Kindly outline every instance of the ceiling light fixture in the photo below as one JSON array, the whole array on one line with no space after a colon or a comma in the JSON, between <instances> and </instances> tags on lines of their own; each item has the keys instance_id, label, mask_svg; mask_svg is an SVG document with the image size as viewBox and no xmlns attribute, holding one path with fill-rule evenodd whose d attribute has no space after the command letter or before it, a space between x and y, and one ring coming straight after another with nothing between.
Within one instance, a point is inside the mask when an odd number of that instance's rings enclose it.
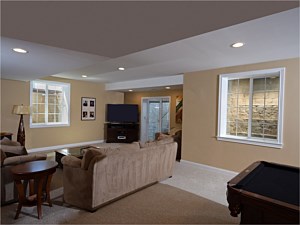
<instances>
[{"instance_id":1,"label":"ceiling light fixture","mask_svg":"<svg viewBox=\"0 0 300 225\"><path fill-rule=\"evenodd\" d=\"M80 75L84 78L87 78L87 75Z\"/></svg>"},{"instance_id":2,"label":"ceiling light fixture","mask_svg":"<svg viewBox=\"0 0 300 225\"><path fill-rule=\"evenodd\" d=\"M164 87L167 89L171 89L171 87Z\"/></svg>"},{"instance_id":3,"label":"ceiling light fixture","mask_svg":"<svg viewBox=\"0 0 300 225\"><path fill-rule=\"evenodd\" d=\"M123 71L126 69L123 67L119 67L118 70Z\"/></svg>"},{"instance_id":4,"label":"ceiling light fixture","mask_svg":"<svg viewBox=\"0 0 300 225\"><path fill-rule=\"evenodd\" d=\"M240 42L236 42L238 43L233 43L231 46L231 47L236 48L238 48L244 46L244 43Z\"/></svg>"},{"instance_id":5,"label":"ceiling light fixture","mask_svg":"<svg viewBox=\"0 0 300 225\"><path fill-rule=\"evenodd\" d=\"M28 53L28 51L24 49L20 48L14 48L12 49L14 52L21 53Z\"/></svg>"},{"instance_id":6,"label":"ceiling light fixture","mask_svg":"<svg viewBox=\"0 0 300 225\"><path fill-rule=\"evenodd\" d=\"M127 90L130 92L134 91L130 89L131 90Z\"/></svg>"}]
</instances>

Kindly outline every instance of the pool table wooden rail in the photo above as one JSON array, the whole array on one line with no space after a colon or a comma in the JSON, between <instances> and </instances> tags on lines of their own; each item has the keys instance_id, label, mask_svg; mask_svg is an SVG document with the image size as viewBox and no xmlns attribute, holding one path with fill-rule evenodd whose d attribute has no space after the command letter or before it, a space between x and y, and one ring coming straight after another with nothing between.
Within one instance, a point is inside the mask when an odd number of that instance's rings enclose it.
<instances>
[{"instance_id":1,"label":"pool table wooden rail","mask_svg":"<svg viewBox=\"0 0 300 225\"><path fill-rule=\"evenodd\" d=\"M230 216L237 217L241 212L241 224L261 223L278 224L286 224L290 223L294 224L299 224L300 207L296 205L291 204L278 200L271 198L258 194L244 190L238 187L238 183L243 179L261 163L266 163L268 162L259 161L252 164L232 179L227 183L227 200L229 204L228 207L230 211ZM271 164L283 166L282 165L273 163ZM294 166L289 168L295 168Z\"/></svg>"}]
</instances>

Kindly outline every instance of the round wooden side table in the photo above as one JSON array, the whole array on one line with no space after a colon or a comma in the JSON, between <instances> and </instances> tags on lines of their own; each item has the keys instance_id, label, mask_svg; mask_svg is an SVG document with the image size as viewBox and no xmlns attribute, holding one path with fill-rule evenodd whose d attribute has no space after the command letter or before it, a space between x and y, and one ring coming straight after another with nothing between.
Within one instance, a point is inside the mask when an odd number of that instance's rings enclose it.
<instances>
[{"instance_id":1,"label":"round wooden side table","mask_svg":"<svg viewBox=\"0 0 300 225\"><path fill-rule=\"evenodd\" d=\"M51 208L52 204L50 197L50 187L52 176L55 173L57 165L57 162L44 160L39 161L33 161L25 163L12 167L11 171L13 175L14 181L16 185L19 197L19 201L16 214L14 219L18 219L22 206L33 206L37 205L38 219L41 219L42 215L42 210L41 208L42 202L47 202ZM26 196L26 190L29 182L29 196Z\"/></svg>"}]
</instances>

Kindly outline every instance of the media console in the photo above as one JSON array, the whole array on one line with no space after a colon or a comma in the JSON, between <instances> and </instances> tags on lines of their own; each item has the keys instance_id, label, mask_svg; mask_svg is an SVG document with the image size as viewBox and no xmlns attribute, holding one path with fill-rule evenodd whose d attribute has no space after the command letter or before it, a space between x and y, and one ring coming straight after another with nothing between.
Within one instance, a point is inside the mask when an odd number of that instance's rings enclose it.
<instances>
[{"instance_id":1,"label":"media console","mask_svg":"<svg viewBox=\"0 0 300 225\"><path fill-rule=\"evenodd\" d=\"M139 124L137 123L106 123L105 126L105 133L104 131L105 138L107 143L129 143L140 140L139 139Z\"/></svg>"}]
</instances>

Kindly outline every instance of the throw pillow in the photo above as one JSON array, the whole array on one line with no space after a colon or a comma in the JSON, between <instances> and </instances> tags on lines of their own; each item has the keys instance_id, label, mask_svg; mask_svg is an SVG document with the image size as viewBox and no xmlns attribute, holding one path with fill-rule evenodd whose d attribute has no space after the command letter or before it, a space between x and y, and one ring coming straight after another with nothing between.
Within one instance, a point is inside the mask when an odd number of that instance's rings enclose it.
<instances>
[{"instance_id":1,"label":"throw pillow","mask_svg":"<svg viewBox=\"0 0 300 225\"><path fill-rule=\"evenodd\" d=\"M14 156L17 155L27 155L27 152L25 148L23 147L25 146L14 146L6 145L2 144L1 147L1 149L5 152Z\"/></svg>"},{"instance_id":2,"label":"throw pillow","mask_svg":"<svg viewBox=\"0 0 300 225\"><path fill-rule=\"evenodd\" d=\"M85 170L87 170L91 161L94 157L98 155L102 155L104 153L102 153L98 150L89 148L89 149L86 150L83 156L82 162L81 164L81 168Z\"/></svg>"}]
</instances>

